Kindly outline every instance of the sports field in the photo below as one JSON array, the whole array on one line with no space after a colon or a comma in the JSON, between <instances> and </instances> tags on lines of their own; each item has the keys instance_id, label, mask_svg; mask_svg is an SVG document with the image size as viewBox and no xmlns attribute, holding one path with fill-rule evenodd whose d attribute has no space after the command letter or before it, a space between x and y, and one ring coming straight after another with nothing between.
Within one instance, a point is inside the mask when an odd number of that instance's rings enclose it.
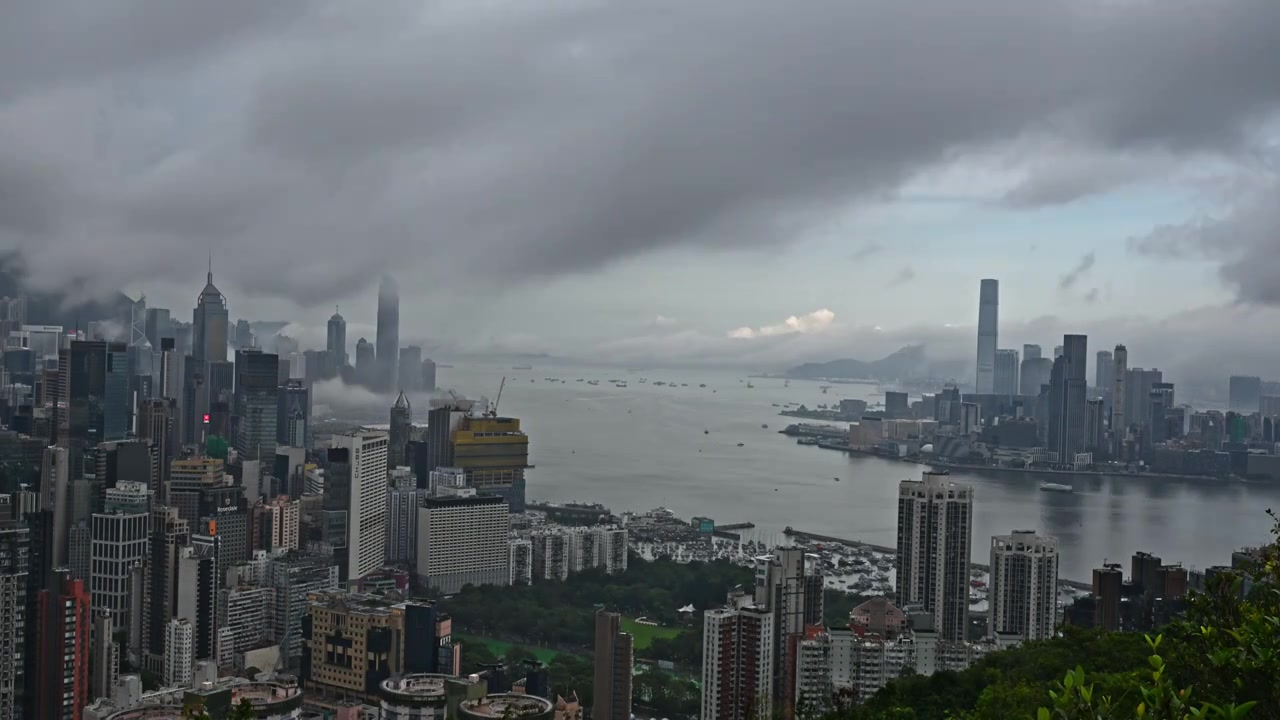
<instances>
[{"instance_id":1,"label":"sports field","mask_svg":"<svg viewBox=\"0 0 1280 720\"><path fill-rule=\"evenodd\" d=\"M680 635L684 630L677 628L654 626L637 623L634 619L624 617L621 621L622 630L634 636L634 649L639 650L647 649L655 639L670 639Z\"/></svg>"}]
</instances>

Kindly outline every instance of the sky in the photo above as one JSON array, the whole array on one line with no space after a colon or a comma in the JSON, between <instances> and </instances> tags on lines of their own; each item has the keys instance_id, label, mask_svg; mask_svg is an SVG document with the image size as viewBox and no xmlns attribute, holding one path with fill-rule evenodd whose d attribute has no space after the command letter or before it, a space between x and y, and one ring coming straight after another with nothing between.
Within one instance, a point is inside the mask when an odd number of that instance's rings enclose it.
<instances>
[{"instance_id":1,"label":"sky","mask_svg":"<svg viewBox=\"0 0 1280 720\"><path fill-rule=\"evenodd\" d=\"M1280 315L1280 53L1274 48L1280 5L1272 0L812 0L798 5L767 0L541 0L381 0L375 3L231 0L215 3L47 1L8 8L0 28L0 250L16 252L32 286L90 296L120 289L187 316L210 259L233 318L289 320L303 344L322 346L324 321L340 305L354 339L372 334L378 277L391 272L402 287L401 338L438 354L536 352L618 363L728 363L766 367L841 357L873 359L910 342L940 357L973 356L979 279L1001 280L1001 346L1054 345L1065 331L1087 333L1092 350L1125 342L1132 361L1210 378L1230 372L1268 373L1280 349L1268 332Z\"/></svg>"}]
</instances>

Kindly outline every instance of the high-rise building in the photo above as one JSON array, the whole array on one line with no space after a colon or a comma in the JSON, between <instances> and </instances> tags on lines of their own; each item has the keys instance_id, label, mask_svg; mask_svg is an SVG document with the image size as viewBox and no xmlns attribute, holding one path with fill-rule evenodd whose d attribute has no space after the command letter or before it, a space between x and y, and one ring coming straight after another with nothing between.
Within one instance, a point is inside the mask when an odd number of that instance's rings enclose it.
<instances>
[{"instance_id":1,"label":"high-rise building","mask_svg":"<svg viewBox=\"0 0 1280 720\"><path fill-rule=\"evenodd\" d=\"M995 368L995 360L998 338L998 320L999 288L998 279L982 279L980 287L977 352L977 374L975 384L976 392L980 394L991 394L994 390Z\"/></svg>"},{"instance_id":2,"label":"high-rise building","mask_svg":"<svg viewBox=\"0 0 1280 720\"><path fill-rule=\"evenodd\" d=\"M1084 451L1086 444L1087 381L1086 374L1087 352L1087 337L1082 335L1064 335L1064 353L1055 360L1050 382L1048 433L1048 446L1050 450L1058 453L1058 462L1066 464L1073 463L1075 455Z\"/></svg>"},{"instance_id":3,"label":"high-rise building","mask_svg":"<svg viewBox=\"0 0 1280 720\"><path fill-rule=\"evenodd\" d=\"M421 366L421 390L428 392L433 392L436 388L437 365L432 359L423 359Z\"/></svg>"},{"instance_id":4,"label":"high-rise building","mask_svg":"<svg viewBox=\"0 0 1280 720\"><path fill-rule=\"evenodd\" d=\"M69 346L60 350L57 379L57 445L70 449L74 476L81 476L81 459L86 448L91 448L104 441L124 439L128 430L130 411L128 396L128 362L125 344L96 341L72 341Z\"/></svg>"},{"instance_id":5,"label":"high-rise building","mask_svg":"<svg viewBox=\"0 0 1280 720\"><path fill-rule=\"evenodd\" d=\"M235 405L234 412L238 419L234 445L241 458L256 460L273 460L277 441L277 419L279 411L278 357L253 348L242 348L236 352L235 373Z\"/></svg>"},{"instance_id":6,"label":"high-rise building","mask_svg":"<svg viewBox=\"0 0 1280 720\"><path fill-rule=\"evenodd\" d=\"M145 336L151 347L157 350L162 348L162 338L173 338L173 333L169 308L147 308L145 312Z\"/></svg>"},{"instance_id":7,"label":"high-rise building","mask_svg":"<svg viewBox=\"0 0 1280 720\"><path fill-rule=\"evenodd\" d=\"M150 510L147 487L141 483L124 481L108 491L103 513L93 513L91 523L91 597L93 610L110 612L115 625L128 628L130 601L132 593L130 580L132 569L143 564L146 556L148 523Z\"/></svg>"},{"instance_id":8,"label":"high-rise building","mask_svg":"<svg viewBox=\"0 0 1280 720\"><path fill-rule=\"evenodd\" d=\"M406 563L412 566L416 564L418 509L428 492L418 489L411 474L393 484L388 493L388 505L386 534L387 544L386 560L392 563Z\"/></svg>"},{"instance_id":9,"label":"high-rise building","mask_svg":"<svg viewBox=\"0 0 1280 720\"><path fill-rule=\"evenodd\" d=\"M148 671L159 674L162 670L165 644L165 627L174 618L177 608L178 582L178 561L181 549L189 543L190 535L188 523L180 517L177 507L158 506L152 509L148 553L143 584L143 619L140 650L131 648L131 653L136 653L139 661Z\"/></svg>"},{"instance_id":10,"label":"high-rise building","mask_svg":"<svg viewBox=\"0 0 1280 720\"><path fill-rule=\"evenodd\" d=\"M365 338L361 337L356 344L355 363L355 376L358 382L367 387L373 387L376 380L377 370L376 352L373 344L369 343Z\"/></svg>"},{"instance_id":11,"label":"high-rise building","mask_svg":"<svg viewBox=\"0 0 1280 720\"><path fill-rule=\"evenodd\" d=\"M1053 360L1037 356L1023 359L1020 365L1019 394L1031 397L1039 396L1042 386L1050 383Z\"/></svg>"},{"instance_id":12,"label":"high-rise building","mask_svg":"<svg viewBox=\"0 0 1280 720\"><path fill-rule=\"evenodd\" d=\"M1094 388L1105 396L1109 396L1113 388L1115 363L1113 352L1105 350L1099 350L1096 355Z\"/></svg>"},{"instance_id":13,"label":"high-rise building","mask_svg":"<svg viewBox=\"0 0 1280 720\"><path fill-rule=\"evenodd\" d=\"M969 571L972 541L973 487L953 482L947 473L925 471L920 481L904 480L899 486L896 568L896 592L898 605L917 604L933 616L933 625L944 641L957 642L966 640L969 609Z\"/></svg>"},{"instance_id":14,"label":"high-rise building","mask_svg":"<svg viewBox=\"0 0 1280 720\"><path fill-rule=\"evenodd\" d=\"M1129 427L1138 427L1145 438L1149 438L1151 430L1151 408L1150 404L1151 396L1151 391L1156 384L1163 382L1163 373L1158 369L1131 368L1127 371L1125 385L1126 398L1125 403L1125 416Z\"/></svg>"},{"instance_id":15,"label":"high-rise building","mask_svg":"<svg viewBox=\"0 0 1280 720\"><path fill-rule=\"evenodd\" d=\"M758 605L747 595L730 596L728 607L706 611L704 615L701 720L753 720L760 717L769 717L775 704L773 695L775 634L774 613Z\"/></svg>"},{"instance_id":16,"label":"high-rise building","mask_svg":"<svg viewBox=\"0 0 1280 720\"><path fill-rule=\"evenodd\" d=\"M115 626L111 613L102 611L93 613L93 626L90 661L91 667L90 698L95 699L109 696L119 676L120 659L119 654L120 647L114 638Z\"/></svg>"},{"instance_id":17,"label":"high-rise building","mask_svg":"<svg viewBox=\"0 0 1280 720\"><path fill-rule=\"evenodd\" d=\"M168 503L178 509L180 518L187 522L189 527L195 528L201 519L200 506L203 492L225 486L225 468L223 460L209 457L193 457L173 460L170 465L170 484L168 490Z\"/></svg>"},{"instance_id":18,"label":"high-rise building","mask_svg":"<svg viewBox=\"0 0 1280 720\"><path fill-rule=\"evenodd\" d=\"M1121 452L1130 421L1128 416L1127 401L1128 358L1126 346L1117 344L1113 353L1114 365L1112 372L1113 380L1113 387L1111 397L1112 405L1111 416L1109 425L1112 436L1112 448L1114 457L1121 458Z\"/></svg>"},{"instance_id":19,"label":"high-rise building","mask_svg":"<svg viewBox=\"0 0 1280 720\"><path fill-rule=\"evenodd\" d=\"M807 627L823 623L824 580L820 573L821 567L815 557L806 555L802 548L786 547L755 559L755 576L754 601L756 605L767 608L773 615L774 644L772 649L773 659L771 663L774 675L770 692L776 707L782 709L785 715L790 716L794 708L793 690L795 673L793 644L803 636Z\"/></svg>"},{"instance_id":20,"label":"high-rise building","mask_svg":"<svg viewBox=\"0 0 1280 720\"><path fill-rule=\"evenodd\" d=\"M478 416L465 416L457 430L452 433L452 465L465 471L468 484L480 493L496 494L506 500L513 513L524 512L526 499L525 471L528 467L528 436L521 431L519 419L510 417Z\"/></svg>"},{"instance_id":21,"label":"high-rise building","mask_svg":"<svg viewBox=\"0 0 1280 720\"><path fill-rule=\"evenodd\" d=\"M1085 451L1095 454L1095 459L1108 453L1109 449L1106 433L1106 421L1105 400L1101 398L1091 398L1087 400L1086 407Z\"/></svg>"},{"instance_id":22,"label":"high-rise building","mask_svg":"<svg viewBox=\"0 0 1280 720\"><path fill-rule=\"evenodd\" d=\"M376 340L376 353L377 369L374 388L384 392L390 391L398 381L399 339L399 299L397 282L389 275L383 277L380 283L378 294Z\"/></svg>"},{"instance_id":23,"label":"high-rise building","mask_svg":"<svg viewBox=\"0 0 1280 720\"><path fill-rule=\"evenodd\" d=\"M337 590L339 582L338 566L329 561L314 557L284 555L267 561L266 583L275 591L270 628L272 636L280 646L281 656L287 666L293 666L302 655L303 637L303 624L310 594Z\"/></svg>"},{"instance_id":24,"label":"high-rise building","mask_svg":"<svg viewBox=\"0 0 1280 720\"><path fill-rule=\"evenodd\" d=\"M1016 530L1010 535L994 536L991 541L991 558L990 609L988 619L989 636L994 637L998 634L1014 634L1025 640L1038 640L1051 638L1055 631L1057 608L1058 548L1056 539L1037 535L1034 531Z\"/></svg>"},{"instance_id":25,"label":"high-rise building","mask_svg":"<svg viewBox=\"0 0 1280 720\"><path fill-rule=\"evenodd\" d=\"M36 595L32 622L38 640L34 647L27 645L26 652L35 654L34 663L29 667L35 672L27 674L29 718L61 718L65 720L78 720L84 707L88 704L91 620L89 592L80 580L69 579L66 569L56 569L49 572L45 586Z\"/></svg>"},{"instance_id":26,"label":"high-rise building","mask_svg":"<svg viewBox=\"0 0 1280 720\"><path fill-rule=\"evenodd\" d=\"M228 330L229 318L225 296L214 286L210 268L206 284L197 299L197 304L193 312L192 337L192 355L200 365L210 362L222 362L227 360Z\"/></svg>"},{"instance_id":27,"label":"high-rise building","mask_svg":"<svg viewBox=\"0 0 1280 720\"><path fill-rule=\"evenodd\" d=\"M184 619L190 623L193 629L193 656L195 660L215 660L217 631L217 596L221 578L226 576L219 573L220 538L215 535L192 534L190 545L179 550L177 602L174 614L174 619Z\"/></svg>"},{"instance_id":28,"label":"high-rise building","mask_svg":"<svg viewBox=\"0 0 1280 720\"><path fill-rule=\"evenodd\" d=\"M1152 383L1148 398L1149 416L1146 422L1149 431L1146 436L1151 443L1163 443L1169 438L1167 418L1169 413L1174 409L1174 384L1161 382Z\"/></svg>"},{"instance_id":29,"label":"high-rise building","mask_svg":"<svg viewBox=\"0 0 1280 720\"><path fill-rule=\"evenodd\" d=\"M275 594L274 588L259 585L238 584L219 591L218 606L218 644L216 656L219 667L236 667L236 655L260 646L270 635L271 607Z\"/></svg>"},{"instance_id":30,"label":"high-rise building","mask_svg":"<svg viewBox=\"0 0 1280 720\"><path fill-rule=\"evenodd\" d=\"M141 402L137 426L139 439L149 442L154 449L154 453L158 466L158 482L154 489L155 498L163 503L167 500L167 493L170 464L176 455L178 447L175 432L176 402L169 398L150 398Z\"/></svg>"},{"instance_id":31,"label":"high-rise building","mask_svg":"<svg viewBox=\"0 0 1280 720\"><path fill-rule=\"evenodd\" d=\"M257 504L251 513L253 520L253 549L271 552L298 550L301 508L299 500L292 500L287 496L278 496L266 502Z\"/></svg>"},{"instance_id":32,"label":"high-rise building","mask_svg":"<svg viewBox=\"0 0 1280 720\"><path fill-rule=\"evenodd\" d=\"M359 431L331 438L325 477L327 506L331 500L343 506L329 505L339 512L345 512L345 546L342 550L339 564L345 579L357 579L378 569L383 564L386 540L388 434L376 431Z\"/></svg>"},{"instance_id":33,"label":"high-rise building","mask_svg":"<svg viewBox=\"0 0 1280 720\"><path fill-rule=\"evenodd\" d=\"M412 438L412 411L410 403L402 389L390 411L388 466L392 468L410 465L410 460L407 454L408 443Z\"/></svg>"},{"instance_id":34,"label":"high-rise building","mask_svg":"<svg viewBox=\"0 0 1280 720\"><path fill-rule=\"evenodd\" d=\"M594 699L592 711L592 720L630 720L632 707L633 639L631 635L621 631L621 616L616 613L598 610L595 617L594 666Z\"/></svg>"},{"instance_id":35,"label":"high-rise building","mask_svg":"<svg viewBox=\"0 0 1280 720\"><path fill-rule=\"evenodd\" d=\"M414 392L421 390L422 372L422 349L418 346L408 346L400 349L398 364L398 386L400 390Z\"/></svg>"},{"instance_id":36,"label":"high-rise building","mask_svg":"<svg viewBox=\"0 0 1280 720\"><path fill-rule=\"evenodd\" d=\"M453 467L453 433L462 426L467 413L461 406L453 404L445 404L430 409L428 415L427 442L425 456L420 464L414 468L419 487L427 487L430 472L443 467Z\"/></svg>"},{"instance_id":37,"label":"high-rise building","mask_svg":"<svg viewBox=\"0 0 1280 720\"><path fill-rule=\"evenodd\" d=\"M187 687L191 685L195 661L194 646L194 626L184 618L175 618L166 625L164 663L162 678L165 687Z\"/></svg>"},{"instance_id":38,"label":"high-rise building","mask_svg":"<svg viewBox=\"0 0 1280 720\"><path fill-rule=\"evenodd\" d=\"M2 520L0 524L0 720L17 720L23 717L23 700L26 694L25 653L30 651L25 642L26 615L29 572L30 531L26 525L12 520Z\"/></svg>"},{"instance_id":39,"label":"high-rise building","mask_svg":"<svg viewBox=\"0 0 1280 720\"><path fill-rule=\"evenodd\" d=\"M326 349L327 359L331 364L331 371L327 377L337 376L341 369L349 364L348 359L346 337L346 322L335 307L335 314L328 319Z\"/></svg>"},{"instance_id":40,"label":"high-rise building","mask_svg":"<svg viewBox=\"0 0 1280 720\"><path fill-rule=\"evenodd\" d=\"M1040 345L1036 344L1024 344L1022 354L1023 360L1042 359L1042 349Z\"/></svg>"},{"instance_id":41,"label":"high-rise building","mask_svg":"<svg viewBox=\"0 0 1280 720\"><path fill-rule=\"evenodd\" d=\"M994 369L994 383L993 392L1000 395L1013 395L1019 393L1019 356L1017 350L1009 349L997 349L995 354Z\"/></svg>"},{"instance_id":42,"label":"high-rise building","mask_svg":"<svg viewBox=\"0 0 1280 720\"><path fill-rule=\"evenodd\" d=\"M1123 590L1123 572L1119 564L1108 564L1101 568L1093 569L1092 592L1096 599L1094 623L1093 627L1112 632L1120 630L1121 621L1121 602Z\"/></svg>"},{"instance_id":43,"label":"high-rise building","mask_svg":"<svg viewBox=\"0 0 1280 720\"><path fill-rule=\"evenodd\" d=\"M502 498L494 495L474 495L451 497L429 497L423 500L418 512L416 574L421 585L444 594L456 593L467 585L490 585L505 586L510 582L509 549L508 540L510 532L509 510Z\"/></svg>"},{"instance_id":44,"label":"high-rise building","mask_svg":"<svg viewBox=\"0 0 1280 720\"><path fill-rule=\"evenodd\" d=\"M804 637L796 643L795 662L796 668L794 694L796 708L803 708L815 713L822 714L829 710L834 691L833 678L831 635L823 628L815 626L807 629Z\"/></svg>"},{"instance_id":45,"label":"high-rise building","mask_svg":"<svg viewBox=\"0 0 1280 720\"><path fill-rule=\"evenodd\" d=\"M1229 377L1228 409L1230 410L1247 414L1258 411L1260 399L1262 395L1262 382L1260 377L1254 376L1233 376Z\"/></svg>"},{"instance_id":46,"label":"high-rise building","mask_svg":"<svg viewBox=\"0 0 1280 720\"><path fill-rule=\"evenodd\" d=\"M515 586L532 584L533 578L532 570L533 566L533 547L531 539L513 538L510 542L510 565L511 571L510 584Z\"/></svg>"},{"instance_id":47,"label":"high-rise building","mask_svg":"<svg viewBox=\"0 0 1280 720\"><path fill-rule=\"evenodd\" d=\"M311 387L302 381L291 379L278 388L278 406L276 424L276 445L311 449L313 433L311 424L312 408Z\"/></svg>"}]
</instances>

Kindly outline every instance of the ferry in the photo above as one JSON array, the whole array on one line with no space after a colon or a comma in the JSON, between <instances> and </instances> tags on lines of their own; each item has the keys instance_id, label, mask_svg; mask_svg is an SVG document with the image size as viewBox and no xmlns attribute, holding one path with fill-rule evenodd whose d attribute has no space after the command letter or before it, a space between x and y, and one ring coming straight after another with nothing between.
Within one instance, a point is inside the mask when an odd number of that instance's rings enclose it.
<instances>
[{"instance_id":1,"label":"ferry","mask_svg":"<svg viewBox=\"0 0 1280 720\"><path fill-rule=\"evenodd\" d=\"M1040 491L1061 492L1072 493L1074 490L1073 486L1064 484L1045 482L1040 484Z\"/></svg>"}]
</instances>

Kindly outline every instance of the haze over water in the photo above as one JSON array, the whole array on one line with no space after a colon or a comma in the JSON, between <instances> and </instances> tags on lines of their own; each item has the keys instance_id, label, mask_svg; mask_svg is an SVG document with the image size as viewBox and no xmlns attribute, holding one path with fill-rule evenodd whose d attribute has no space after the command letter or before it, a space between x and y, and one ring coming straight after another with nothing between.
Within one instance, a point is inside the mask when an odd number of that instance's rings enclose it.
<instances>
[{"instance_id":1,"label":"haze over water","mask_svg":"<svg viewBox=\"0 0 1280 720\"><path fill-rule=\"evenodd\" d=\"M514 370L509 366L461 366L439 369L438 385L472 397L495 397L502 376L507 377L499 412L519 418L530 438L532 470L527 474L530 500L601 502L617 513L666 506L684 518L705 514L720 524L755 522L755 537L782 541L784 527L887 545L895 544L897 482L918 477L924 467L800 445L777 431L798 420L779 416L774 403L835 404L844 396L879 402L882 398L872 385L835 385L824 396L817 382L755 378L749 390L744 373L698 370L627 371L620 369L536 366L531 370ZM975 486L973 560L987 562L990 535L1028 528L1060 538L1062 578L1088 581L1091 569L1108 560L1127 564L1133 551L1144 550L1195 569L1229 562L1232 549L1266 541L1271 524L1265 509L1280 506L1280 484L1079 475L1047 478L1075 485L1075 494L1039 491L1044 475L952 472L955 479ZM386 407L361 407L356 418L350 411L336 413L358 422L387 423ZM415 421L426 423L426 396L415 400ZM654 381L687 383L687 387L658 387ZM614 388L607 379L627 380L628 388Z\"/></svg>"}]
</instances>

